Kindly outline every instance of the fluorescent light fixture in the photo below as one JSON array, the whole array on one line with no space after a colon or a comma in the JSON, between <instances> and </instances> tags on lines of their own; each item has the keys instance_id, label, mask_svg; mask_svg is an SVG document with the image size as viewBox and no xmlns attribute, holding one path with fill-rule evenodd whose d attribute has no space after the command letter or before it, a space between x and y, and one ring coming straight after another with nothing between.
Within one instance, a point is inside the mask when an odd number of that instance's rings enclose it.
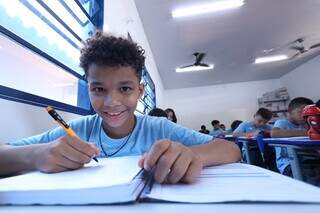
<instances>
[{"instance_id":1,"label":"fluorescent light fixture","mask_svg":"<svg viewBox=\"0 0 320 213\"><path fill-rule=\"evenodd\" d=\"M272 62L280 61L288 59L288 56L286 55L276 55L274 56L265 57L257 58L255 60L255 64L265 63Z\"/></svg>"},{"instance_id":2,"label":"fluorescent light fixture","mask_svg":"<svg viewBox=\"0 0 320 213\"><path fill-rule=\"evenodd\" d=\"M172 17L175 18L183 17L188 16L196 15L213 12L231 9L241 7L243 4L244 6L244 0L222 0L220 1L215 1L212 3L205 4L201 4L189 7L178 9L172 11Z\"/></svg>"},{"instance_id":3,"label":"fluorescent light fixture","mask_svg":"<svg viewBox=\"0 0 320 213\"><path fill-rule=\"evenodd\" d=\"M208 67L200 66L193 66L182 68L176 68L176 72L185 72L200 71L209 70L214 68L214 65L209 65Z\"/></svg>"}]
</instances>

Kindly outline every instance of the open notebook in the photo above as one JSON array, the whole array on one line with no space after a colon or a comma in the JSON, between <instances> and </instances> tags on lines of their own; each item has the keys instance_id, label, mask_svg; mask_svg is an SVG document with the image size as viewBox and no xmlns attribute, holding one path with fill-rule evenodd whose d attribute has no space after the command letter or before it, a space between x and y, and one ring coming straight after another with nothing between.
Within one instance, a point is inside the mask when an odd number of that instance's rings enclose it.
<instances>
[{"instance_id":1,"label":"open notebook","mask_svg":"<svg viewBox=\"0 0 320 213\"><path fill-rule=\"evenodd\" d=\"M313 202L320 203L320 189L316 187L292 179L254 166L237 163L213 167L209 167L203 170L199 179L195 184L187 185L183 184L171 185L167 185L153 184L153 181L148 180L148 176L137 166L138 156L103 159L99 159L99 163L92 162L79 170L53 174L46 174L38 172L34 172L12 177L0 179L0 204L27 205L33 204L52 205L60 204L67 205L105 204L134 202L138 200L147 202L154 201L201 203L240 202Z\"/></svg>"}]
</instances>

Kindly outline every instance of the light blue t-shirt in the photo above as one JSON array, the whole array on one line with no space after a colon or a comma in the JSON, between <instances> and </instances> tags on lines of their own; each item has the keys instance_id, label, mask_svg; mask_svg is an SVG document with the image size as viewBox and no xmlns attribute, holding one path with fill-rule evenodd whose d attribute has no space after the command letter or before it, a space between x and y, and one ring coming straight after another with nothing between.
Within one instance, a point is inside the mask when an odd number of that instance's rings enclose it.
<instances>
[{"instance_id":1,"label":"light blue t-shirt","mask_svg":"<svg viewBox=\"0 0 320 213\"><path fill-rule=\"evenodd\" d=\"M211 131L210 131L209 135L214 136L212 137L216 137L220 135L225 134L225 133L222 129L218 128L220 129L214 129Z\"/></svg>"},{"instance_id":2,"label":"light blue t-shirt","mask_svg":"<svg viewBox=\"0 0 320 213\"><path fill-rule=\"evenodd\" d=\"M280 172L283 173L285 168L289 165L289 161L288 154L286 148L279 147L275 147L276 155L277 167ZM291 122L287 119L280 119L276 121L274 125L274 128L285 129L293 129L302 130L307 129L302 125L297 125Z\"/></svg>"},{"instance_id":3,"label":"light blue t-shirt","mask_svg":"<svg viewBox=\"0 0 320 213\"><path fill-rule=\"evenodd\" d=\"M212 136L207 135L181 126L174 123L165 118L146 116L136 116L136 124L130 136L119 139L110 138L103 129L102 124L102 119L97 114L89 116L85 116L74 120L68 123L70 126L78 135L82 140L95 143L100 150L100 157L105 157L106 155L118 156L141 155L145 152L147 152L156 141L162 139L168 139L172 141L181 143L187 146L202 144L204 144L212 140ZM34 136L10 143L10 145L26 145L42 143L47 143L57 139L65 135L64 130L60 127L59 127L42 134Z\"/></svg>"},{"instance_id":4,"label":"light blue t-shirt","mask_svg":"<svg viewBox=\"0 0 320 213\"><path fill-rule=\"evenodd\" d=\"M233 133L247 133L254 132L258 130L263 131L271 131L272 127L271 125L266 124L259 127L256 127L253 122L242 122L234 131Z\"/></svg>"}]
</instances>

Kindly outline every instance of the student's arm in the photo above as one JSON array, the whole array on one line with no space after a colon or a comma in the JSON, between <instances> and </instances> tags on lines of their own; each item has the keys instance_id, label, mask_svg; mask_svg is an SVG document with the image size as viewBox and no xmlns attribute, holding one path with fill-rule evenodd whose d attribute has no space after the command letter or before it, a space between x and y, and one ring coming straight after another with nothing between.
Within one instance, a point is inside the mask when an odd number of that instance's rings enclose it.
<instances>
[{"instance_id":1,"label":"student's arm","mask_svg":"<svg viewBox=\"0 0 320 213\"><path fill-rule=\"evenodd\" d=\"M289 129L283 129L275 127L271 130L271 137L279 138L284 137L292 137L307 136L307 130Z\"/></svg>"},{"instance_id":2,"label":"student's arm","mask_svg":"<svg viewBox=\"0 0 320 213\"><path fill-rule=\"evenodd\" d=\"M251 137L249 138L254 137L255 137L262 131L258 130L257 131L244 133L245 132L235 132L233 133L233 137Z\"/></svg>"},{"instance_id":3,"label":"student's arm","mask_svg":"<svg viewBox=\"0 0 320 213\"><path fill-rule=\"evenodd\" d=\"M239 149L235 144L222 139L216 139L206 144L196 145L189 147L185 146L180 143L173 142L169 140L161 140L154 144L149 152L145 154L139 163L140 167L149 170L155 167L154 177L156 181L160 183L164 182L173 183L181 182L190 183L195 182L201 171L204 166L208 166L236 162L240 161L240 153Z\"/></svg>"},{"instance_id":4,"label":"student's arm","mask_svg":"<svg viewBox=\"0 0 320 213\"><path fill-rule=\"evenodd\" d=\"M99 150L93 145L85 142L75 137L67 136L63 137L49 143L20 146L4 145L0 146L0 176L11 175L26 170L38 170L49 173L58 172L79 168L90 161L92 157L99 155Z\"/></svg>"},{"instance_id":5,"label":"student's arm","mask_svg":"<svg viewBox=\"0 0 320 213\"><path fill-rule=\"evenodd\" d=\"M232 135L234 136L232 137L256 137L260 132L260 130L259 130L252 132L247 132L246 127L246 123L244 122L240 124L234 131Z\"/></svg>"}]
</instances>

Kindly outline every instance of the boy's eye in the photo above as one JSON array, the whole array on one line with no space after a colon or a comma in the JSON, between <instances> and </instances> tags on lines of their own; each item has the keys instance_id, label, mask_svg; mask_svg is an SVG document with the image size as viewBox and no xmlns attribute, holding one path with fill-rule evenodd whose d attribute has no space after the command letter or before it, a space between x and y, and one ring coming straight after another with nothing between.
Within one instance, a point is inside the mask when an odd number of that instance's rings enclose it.
<instances>
[{"instance_id":1,"label":"boy's eye","mask_svg":"<svg viewBox=\"0 0 320 213\"><path fill-rule=\"evenodd\" d=\"M125 87L121 87L120 90L120 91L126 93L124 92L128 92L132 90L132 88L130 87L123 86Z\"/></svg>"},{"instance_id":2,"label":"boy's eye","mask_svg":"<svg viewBox=\"0 0 320 213\"><path fill-rule=\"evenodd\" d=\"M103 88L101 87L95 87L94 89L93 87L91 91L96 92L102 92L103 90Z\"/></svg>"}]
</instances>

